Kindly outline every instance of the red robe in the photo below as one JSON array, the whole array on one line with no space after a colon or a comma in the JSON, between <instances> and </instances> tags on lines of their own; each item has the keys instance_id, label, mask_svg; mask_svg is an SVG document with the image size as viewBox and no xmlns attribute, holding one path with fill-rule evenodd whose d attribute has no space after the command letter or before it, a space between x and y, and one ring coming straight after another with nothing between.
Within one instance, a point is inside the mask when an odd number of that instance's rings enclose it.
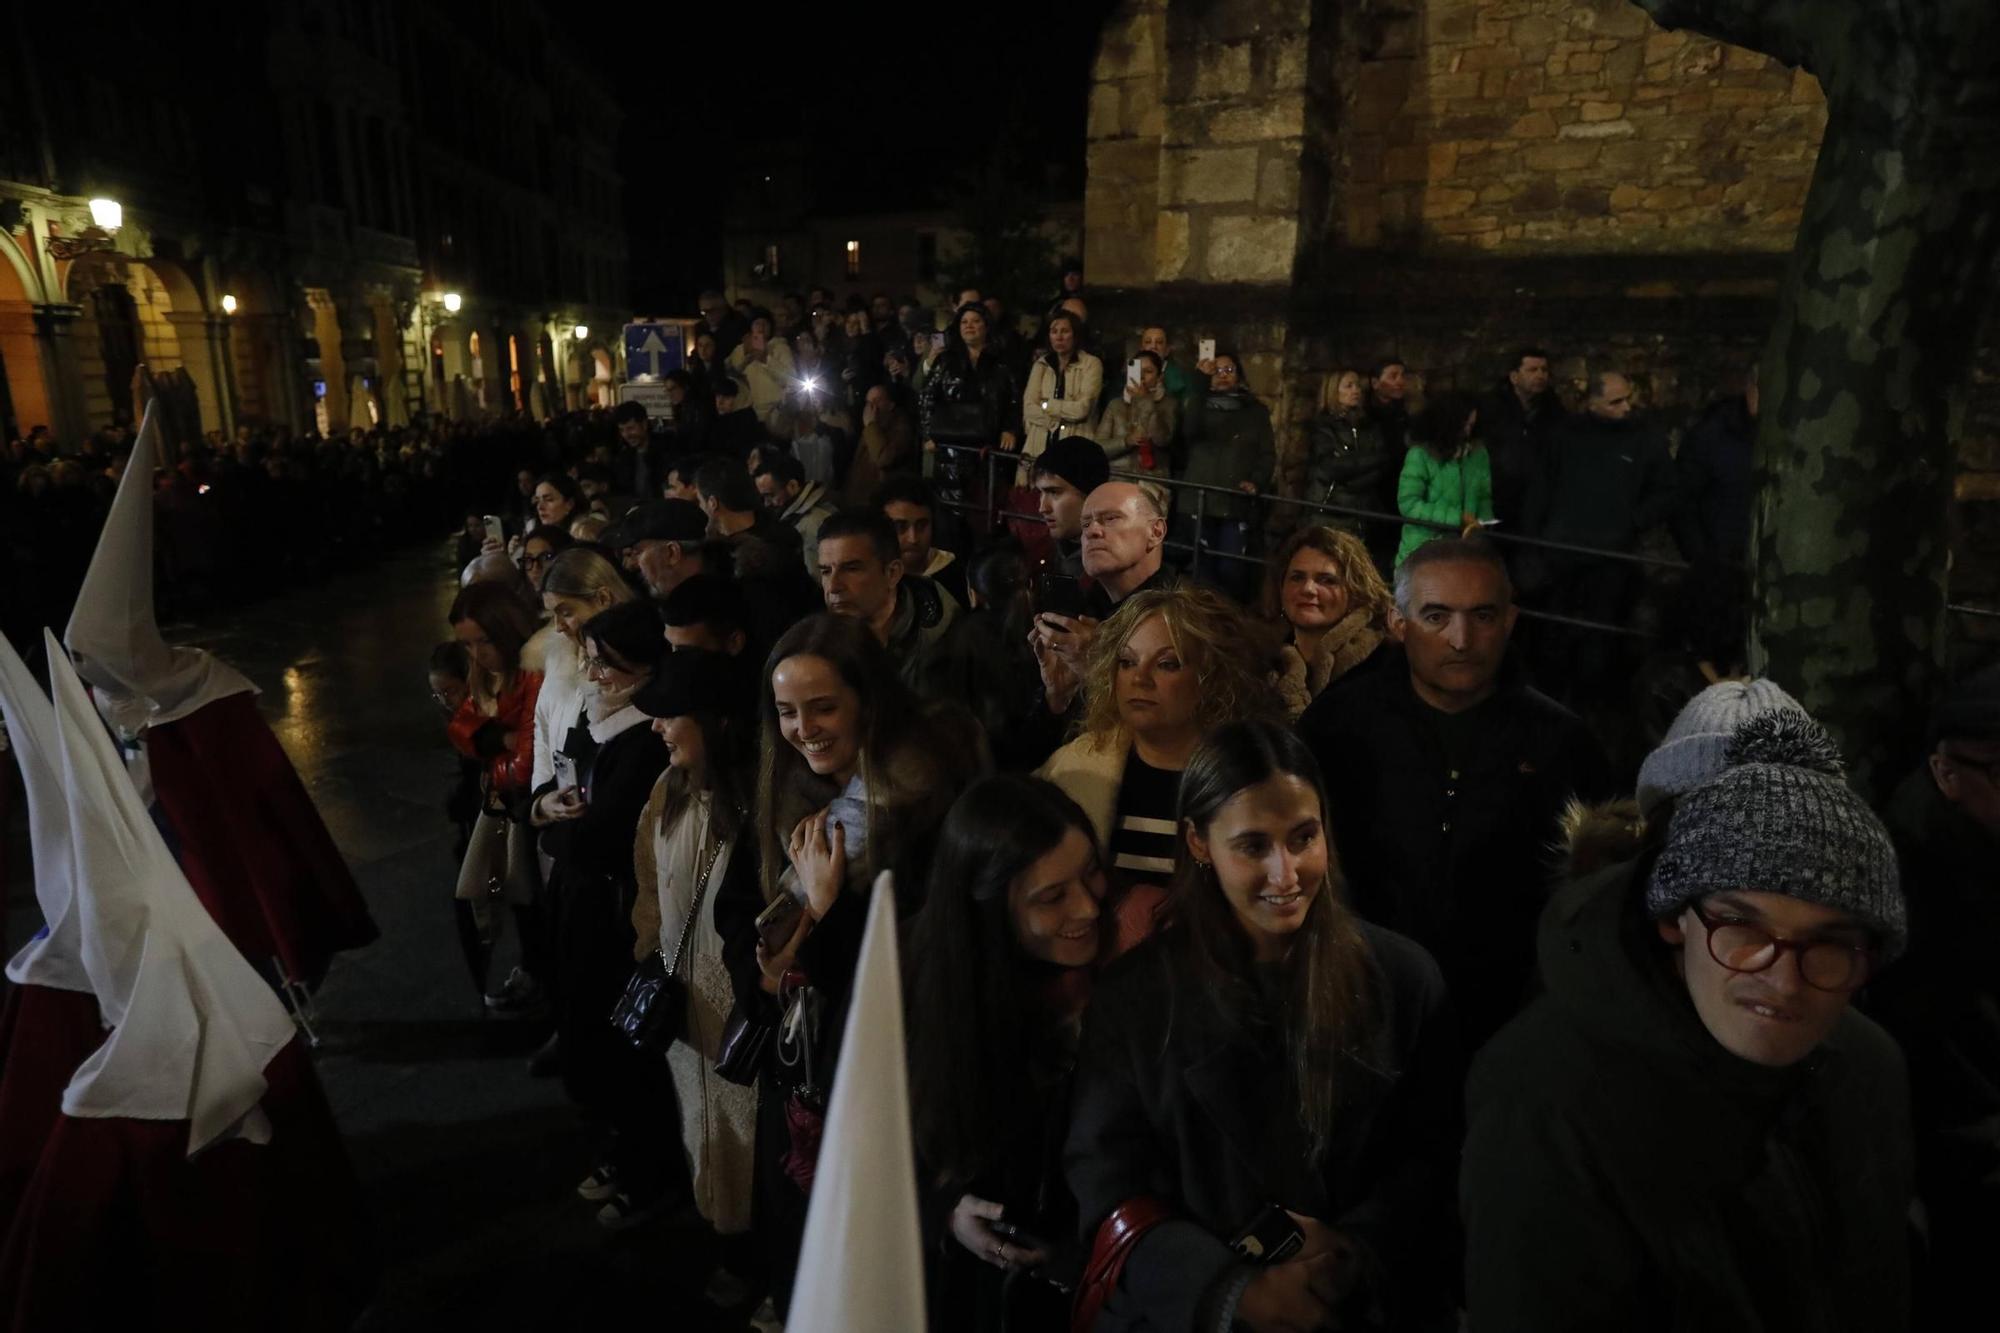
<instances>
[{"instance_id":1,"label":"red robe","mask_svg":"<svg viewBox=\"0 0 2000 1333\"><path fill-rule=\"evenodd\" d=\"M359 1187L308 1058L296 1039L280 1051L263 1071L270 1085L261 1104L273 1127L269 1144L226 1141L188 1158L189 1122L57 1116L14 1222L0 1247L0 1329L10 1333L130 1333L135 1328L200 1329L207 1333L332 1333L349 1328L372 1294L377 1273Z\"/></svg>"},{"instance_id":2,"label":"red robe","mask_svg":"<svg viewBox=\"0 0 2000 1333\"><path fill-rule=\"evenodd\" d=\"M5 993L0 1003L0 1238L5 1236L60 1112L62 1095L76 1070L101 1043L105 1035L94 995L42 985L18 985L0 980Z\"/></svg>"},{"instance_id":3,"label":"red robe","mask_svg":"<svg viewBox=\"0 0 2000 1333\"><path fill-rule=\"evenodd\" d=\"M262 972L276 956L291 978L316 986L334 953L367 945L379 935L354 880L292 764L257 710L253 694L241 693L215 700L183 718L147 729L146 746L152 785L177 859L200 900L231 942Z\"/></svg>"}]
</instances>

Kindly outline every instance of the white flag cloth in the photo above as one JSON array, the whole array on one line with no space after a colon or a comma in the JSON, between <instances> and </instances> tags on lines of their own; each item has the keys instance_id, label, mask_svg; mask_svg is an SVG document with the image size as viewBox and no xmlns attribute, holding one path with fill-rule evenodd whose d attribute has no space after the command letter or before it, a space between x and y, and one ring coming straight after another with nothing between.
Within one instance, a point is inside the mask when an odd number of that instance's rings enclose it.
<instances>
[{"instance_id":1,"label":"white flag cloth","mask_svg":"<svg viewBox=\"0 0 2000 1333\"><path fill-rule=\"evenodd\" d=\"M168 646L157 627L154 603L154 472L159 453L158 400L147 408L63 638L76 657L75 670L99 691L105 716L125 738L135 737L145 726L174 721L217 699L256 689L248 679L204 650Z\"/></svg>"},{"instance_id":2,"label":"white flag cloth","mask_svg":"<svg viewBox=\"0 0 2000 1333\"><path fill-rule=\"evenodd\" d=\"M0 707L26 788L35 892L47 930L29 941L9 962L5 974L13 983L92 993L91 982L83 963L68 813L60 770L60 743L54 709L10 643L0 635Z\"/></svg>"},{"instance_id":3,"label":"white flag cloth","mask_svg":"<svg viewBox=\"0 0 2000 1333\"><path fill-rule=\"evenodd\" d=\"M216 926L169 852L71 665L51 634L47 638L63 797L66 801L83 960L110 1036L76 1072L63 1096L63 1112L74 1117L190 1120L189 1155L226 1136L268 1142L269 1124L258 1105L267 1089L263 1068L294 1037L294 1024L272 991Z\"/></svg>"},{"instance_id":4,"label":"white flag cloth","mask_svg":"<svg viewBox=\"0 0 2000 1333\"><path fill-rule=\"evenodd\" d=\"M826 1119L787 1324L788 1333L916 1333L926 1327L920 1228L908 1088L892 876L886 871L876 880Z\"/></svg>"}]
</instances>

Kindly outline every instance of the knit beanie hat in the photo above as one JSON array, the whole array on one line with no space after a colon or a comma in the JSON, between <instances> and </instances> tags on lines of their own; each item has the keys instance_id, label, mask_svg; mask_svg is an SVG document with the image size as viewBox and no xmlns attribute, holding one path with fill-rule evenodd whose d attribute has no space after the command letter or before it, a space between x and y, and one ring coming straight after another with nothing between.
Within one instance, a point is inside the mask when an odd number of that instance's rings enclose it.
<instances>
[{"instance_id":1,"label":"knit beanie hat","mask_svg":"<svg viewBox=\"0 0 2000 1333\"><path fill-rule=\"evenodd\" d=\"M1057 476L1087 496L1093 490L1110 479L1110 466L1103 448L1095 441L1082 436L1067 436L1049 444L1033 463L1034 473Z\"/></svg>"},{"instance_id":2,"label":"knit beanie hat","mask_svg":"<svg viewBox=\"0 0 2000 1333\"><path fill-rule=\"evenodd\" d=\"M1647 885L1646 908L1655 920L1676 916L1690 903L1712 894L1740 890L1774 893L1843 911L1880 936L1884 963L1902 952L1908 931L1895 853L1886 830L1865 803L1843 782L1839 752L1826 732L1801 711L1778 709L1756 716L1738 728L1723 748L1724 771L1715 779L1681 795Z\"/></svg>"},{"instance_id":3,"label":"knit beanie hat","mask_svg":"<svg viewBox=\"0 0 2000 1333\"><path fill-rule=\"evenodd\" d=\"M1786 710L1803 718L1808 716L1801 705L1770 679L1759 678L1748 681L1721 681L1696 694L1676 716L1661 744L1646 757L1638 775L1637 798L1642 814L1649 816L1664 802L1718 777L1726 767L1724 755L1734 733L1744 723L1766 712Z\"/></svg>"}]
</instances>

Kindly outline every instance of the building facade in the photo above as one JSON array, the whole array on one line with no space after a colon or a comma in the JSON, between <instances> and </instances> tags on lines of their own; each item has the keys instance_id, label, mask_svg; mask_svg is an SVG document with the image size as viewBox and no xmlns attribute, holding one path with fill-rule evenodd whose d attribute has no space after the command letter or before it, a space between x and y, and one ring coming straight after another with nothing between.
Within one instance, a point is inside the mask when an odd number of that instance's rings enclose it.
<instances>
[{"instance_id":1,"label":"building facade","mask_svg":"<svg viewBox=\"0 0 2000 1333\"><path fill-rule=\"evenodd\" d=\"M270 423L325 432L404 422L421 410L460 416L519 410L539 415L609 397L624 311L625 250L612 148L619 113L541 6L521 0L478 7L329 0L232 13L226 25L177 24L169 31L111 26L80 47L72 18L47 7L15 11L0 68L0 423L11 435L45 424L67 445L129 412L133 366L180 373L201 431Z\"/></svg>"}]
</instances>

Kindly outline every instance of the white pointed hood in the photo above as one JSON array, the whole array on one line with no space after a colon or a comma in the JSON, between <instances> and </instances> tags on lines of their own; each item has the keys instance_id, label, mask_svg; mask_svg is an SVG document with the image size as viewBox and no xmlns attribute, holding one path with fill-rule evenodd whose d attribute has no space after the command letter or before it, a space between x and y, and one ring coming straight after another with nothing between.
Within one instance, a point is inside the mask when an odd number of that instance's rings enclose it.
<instances>
[{"instance_id":1,"label":"white pointed hood","mask_svg":"<svg viewBox=\"0 0 2000 1333\"><path fill-rule=\"evenodd\" d=\"M64 1113L87 1118L189 1119L190 1155L226 1136L268 1141L269 1125L258 1106L267 1086L261 1070L294 1035L294 1025L275 995L208 916L154 825L68 659L50 634L47 641L85 965L111 1035L77 1072L63 1096Z\"/></svg>"},{"instance_id":2,"label":"white pointed hood","mask_svg":"<svg viewBox=\"0 0 2000 1333\"><path fill-rule=\"evenodd\" d=\"M93 989L81 957L82 945L75 896L70 831L60 769L60 742L53 708L10 643L0 635L0 710L23 777L28 808L35 891L46 929L28 942L7 965L6 974L15 984L43 986L89 994Z\"/></svg>"},{"instance_id":3,"label":"white pointed hood","mask_svg":"<svg viewBox=\"0 0 2000 1333\"><path fill-rule=\"evenodd\" d=\"M791 1333L874 1333L883 1329L924 1329L923 1251L917 1201L892 876L886 871L876 881L826 1118L787 1326Z\"/></svg>"},{"instance_id":4,"label":"white pointed hood","mask_svg":"<svg viewBox=\"0 0 2000 1333\"><path fill-rule=\"evenodd\" d=\"M144 726L174 721L215 700L257 688L245 677L204 650L168 646L157 627L154 606L153 476L159 454L158 400L148 406L65 633L78 673L98 690L105 715L122 735L135 737Z\"/></svg>"}]
</instances>

